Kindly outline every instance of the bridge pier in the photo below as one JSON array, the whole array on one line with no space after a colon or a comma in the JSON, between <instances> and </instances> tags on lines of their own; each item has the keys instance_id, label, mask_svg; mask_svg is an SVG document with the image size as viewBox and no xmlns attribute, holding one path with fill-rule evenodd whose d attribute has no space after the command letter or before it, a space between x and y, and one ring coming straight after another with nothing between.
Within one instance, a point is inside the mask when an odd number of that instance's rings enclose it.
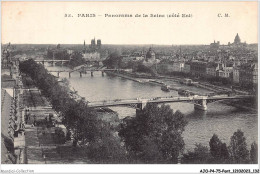
<instances>
[{"instance_id":1,"label":"bridge pier","mask_svg":"<svg viewBox=\"0 0 260 174\"><path fill-rule=\"evenodd\" d=\"M104 76L104 71L102 71L102 76Z\"/></svg>"},{"instance_id":2,"label":"bridge pier","mask_svg":"<svg viewBox=\"0 0 260 174\"><path fill-rule=\"evenodd\" d=\"M145 106L146 106L147 102L146 100L142 101L140 102L142 103L137 103L136 115L137 115L142 111Z\"/></svg>"},{"instance_id":3,"label":"bridge pier","mask_svg":"<svg viewBox=\"0 0 260 174\"><path fill-rule=\"evenodd\" d=\"M137 105L136 112L136 116L140 114L142 111L142 107L143 109L142 104L143 103L138 103Z\"/></svg>"},{"instance_id":4,"label":"bridge pier","mask_svg":"<svg viewBox=\"0 0 260 174\"><path fill-rule=\"evenodd\" d=\"M93 71L91 71L91 77L93 77Z\"/></svg>"},{"instance_id":5,"label":"bridge pier","mask_svg":"<svg viewBox=\"0 0 260 174\"><path fill-rule=\"evenodd\" d=\"M204 99L198 100L194 105L194 109L206 111L207 109L207 101L204 97Z\"/></svg>"}]
</instances>

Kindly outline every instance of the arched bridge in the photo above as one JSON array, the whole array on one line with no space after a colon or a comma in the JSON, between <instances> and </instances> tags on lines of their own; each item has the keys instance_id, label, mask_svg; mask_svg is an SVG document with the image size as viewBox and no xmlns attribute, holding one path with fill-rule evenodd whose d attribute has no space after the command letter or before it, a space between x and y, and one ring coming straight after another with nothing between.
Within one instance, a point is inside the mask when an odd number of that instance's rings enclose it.
<instances>
[{"instance_id":1,"label":"arched bridge","mask_svg":"<svg viewBox=\"0 0 260 174\"><path fill-rule=\"evenodd\" d=\"M82 73L85 73L90 72L92 77L94 75L92 74L96 71L100 71L102 74L103 77L104 73L104 72L109 71L120 71L125 69L114 69L100 68L96 68L83 66L79 66L79 67L73 69L65 70L51 70L48 72L56 72L58 77L59 77L60 73L65 72L67 72L69 76L70 77L71 77L71 73L74 72L79 72L80 77L82 77Z\"/></svg>"},{"instance_id":2,"label":"arched bridge","mask_svg":"<svg viewBox=\"0 0 260 174\"><path fill-rule=\"evenodd\" d=\"M210 103L221 100L232 100L243 99L247 99L255 97L256 96L250 95L242 95L230 96L221 95L217 96L210 96L212 97L206 96L201 96L181 97L158 97L150 99L138 99L140 98L134 99L124 99L108 100L92 102L88 102L88 107L93 108L107 107L116 106L128 106L135 107L140 110L142 110L144 106L148 103L159 103L157 104L164 103L183 102L193 102L194 104L194 108L197 109L203 110L207 110L207 104Z\"/></svg>"},{"instance_id":3,"label":"arched bridge","mask_svg":"<svg viewBox=\"0 0 260 174\"><path fill-rule=\"evenodd\" d=\"M49 59L45 59L43 60L33 60L36 62L44 64L45 62L52 63L56 63L58 62L63 63L71 61L69 60L61 60Z\"/></svg>"}]
</instances>

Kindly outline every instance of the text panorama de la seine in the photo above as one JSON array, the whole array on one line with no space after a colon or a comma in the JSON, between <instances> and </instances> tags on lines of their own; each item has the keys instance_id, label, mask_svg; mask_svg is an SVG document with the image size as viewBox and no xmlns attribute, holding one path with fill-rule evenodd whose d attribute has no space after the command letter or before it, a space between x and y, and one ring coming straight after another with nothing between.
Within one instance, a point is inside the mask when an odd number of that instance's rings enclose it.
<instances>
[{"instance_id":1,"label":"text panorama de la seine","mask_svg":"<svg viewBox=\"0 0 260 174\"><path fill-rule=\"evenodd\" d=\"M131 17L140 18L159 18L178 18L180 17L185 18L189 18L193 17L193 15L188 13L178 13L162 14L107 14L107 13L102 15L98 15L93 13L94 14L85 14L81 13L83 14L77 14L77 17L103 17L101 16L108 18L133 18ZM74 17L74 15L70 14L65 14L65 17Z\"/></svg>"}]
</instances>

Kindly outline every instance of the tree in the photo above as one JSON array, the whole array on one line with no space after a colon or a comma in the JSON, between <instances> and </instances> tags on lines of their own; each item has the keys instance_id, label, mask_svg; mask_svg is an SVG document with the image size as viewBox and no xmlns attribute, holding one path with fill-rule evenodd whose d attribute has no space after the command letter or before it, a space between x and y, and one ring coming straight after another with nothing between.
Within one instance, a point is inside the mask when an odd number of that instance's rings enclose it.
<instances>
[{"instance_id":1,"label":"tree","mask_svg":"<svg viewBox=\"0 0 260 174\"><path fill-rule=\"evenodd\" d=\"M221 142L216 134L214 134L210 140L209 144L210 148L210 152L213 158L214 158L220 162L222 162L218 160L228 159L229 155L228 150L226 144Z\"/></svg>"},{"instance_id":2,"label":"tree","mask_svg":"<svg viewBox=\"0 0 260 174\"><path fill-rule=\"evenodd\" d=\"M68 87L61 86L53 75L49 74L42 64L41 66L31 59L20 63L20 68L21 72L26 74L30 76L35 83L35 84L42 92L45 96L49 98L53 108L62 115L62 121L63 123L69 131L66 137L62 130L58 129L56 132L56 138L55 140L59 143L64 143L65 139L69 140L72 133L73 139L73 146L77 146L78 142L81 141L84 146L87 144L89 145L88 150L89 156L93 158L96 162L100 163L127 163L126 154L126 150L121 144L119 138L113 135L113 132L111 132L111 128L106 123L101 120L97 118L97 113L93 109L89 108L84 100L77 100L77 101L70 97L69 93L71 92Z\"/></svg>"},{"instance_id":3,"label":"tree","mask_svg":"<svg viewBox=\"0 0 260 174\"><path fill-rule=\"evenodd\" d=\"M170 106L163 105L159 107L155 104L146 104L148 105L133 118L125 120L123 124L121 124L121 128L119 132L119 136L122 137L128 151L133 154L136 158L141 160L146 163L153 163L152 157L156 158L155 151L159 152L162 157L164 163L177 163L177 158L184 148L184 141L181 135L187 122L184 118L184 116L181 112L177 111L174 113ZM150 149L149 151L146 144L150 144ZM161 158L158 158L157 161L161 161Z\"/></svg>"},{"instance_id":4,"label":"tree","mask_svg":"<svg viewBox=\"0 0 260 174\"><path fill-rule=\"evenodd\" d=\"M221 152L220 157L223 159L229 159L229 154L228 149L226 145L226 143L222 143L221 148Z\"/></svg>"},{"instance_id":5,"label":"tree","mask_svg":"<svg viewBox=\"0 0 260 174\"><path fill-rule=\"evenodd\" d=\"M244 134L241 130L237 130L233 135L231 138L231 140L229 148L230 154L232 159L234 163L246 163L248 162L249 152L247 149L246 138L245 139Z\"/></svg>"},{"instance_id":6,"label":"tree","mask_svg":"<svg viewBox=\"0 0 260 174\"><path fill-rule=\"evenodd\" d=\"M88 157L93 160L100 163L117 163L115 164L122 163L120 164L128 163L128 161L125 147L121 145L119 136L114 135L111 131L109 124L102 124L100 132L99 138L89 143L87 150Z\"/></svg>"},{"instance_id":7,"label":"tree","mask_svg":"<svg viewBox=\"0 0 260 174\"><path fill-rule=\"evenodd\" d=\"M182 162L185 164L204 164L209 163L210 155L208 148L209 147L204 146L201 144L196 144L193 152L191 151L190 151L187 153L183 155Z\"/></svg>"},{"instance_id":8,"label":"tree","mask_svg":"<svg viewBox=\"0 0 260 174\"><path fill-rule=\"evenodd\" d=\"M116 52L114 52L110 54L107 59L103 61L103 64L109 68L118 68L120 66L122 59L118 53Z\"/></svg>"},{"instance_id":9,"label":"tree","mask_svg":"<svg viewBox=\"0 0 260 174\"><path fill-rule=\"evenodd\" d=\"M73 68L75 67L86 63L85 59L83 58L81 53L77 51L73 52L73 53L71 57L71 59L69 63L69 66Z\"/></svg>"},{"instance_id":10,"label":"tree","mask_svg":"<svg viewBox=\"0 0 260 174\"><path fill-rule=\"evenodd\" d=\"M253 142L251 145L250 155L250 159L253 164L257 164L258 162L258 146L256 142Z\"/></svg>"},{"instance_id":11,"label":"tree","mask_svg":"<svg viewBox=\"0 0 260 174\"><path fill-rule=\"evenodd\" d=\"M141 161L145 163L149 163L156 164L165 163L165 161L162 154L158 148L158 145L153 141L151 140L154 138L148 137L144 137L143 141L141 145L141 149L143 149L143 150L139 155Z\"/></svg>"},{"instance_id":12,"label":"tree","mask_svg":"<svg viewBox=\"0 0 260 174\"><path fill-rule=\"evenodd\" d=\"M218 158L219 158L221 154L221 150L222 142L221 142L216 134L214 134L210 140L209 144L210 148L210 152L213 157Z\"/></svg>"}]
</instances>

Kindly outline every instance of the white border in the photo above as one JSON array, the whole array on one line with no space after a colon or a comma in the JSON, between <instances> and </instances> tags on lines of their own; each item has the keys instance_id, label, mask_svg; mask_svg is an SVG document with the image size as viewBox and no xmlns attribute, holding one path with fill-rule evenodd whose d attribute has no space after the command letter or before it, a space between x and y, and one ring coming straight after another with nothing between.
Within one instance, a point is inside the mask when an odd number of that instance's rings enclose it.
<instances>
[{"instance_id":1,"label":"white border","mask_svg":"<svg viewBox=\"0 0 260 174\"><path fill-rule=\"evenodd\" d=\"M179 164L165 164L161 165L157 164L152 165L132 164L128 164L124 165L120 164L115 164L111 165L105 164L61 164L57 165L55 164L35 165L25 164L21 165L7 164L0 164L1 171L5 170L9 173L32 173L26 170L33 170L33 173L41 173L39 174L48 173L96 173L94 174L101 173L109 173L113 174L118 173L180 173L200 173L200 169L222 169L228 170L239 169L251 169L251 170L260 168L259 161L259 149L258 151L258 164L253 164L241 165L243 164L235 165L228 165L222 164L220 165L216 164L212 165L205 164L201 165L195 164L191 164L187 165L183 164L177 165ZM258 1L258 31L259 29L259 10L260 4L258 0L225 0L227 1L235 2L240 1ZM180 0L187 2L206 2L210 0L201 0L199 1L193 0ZM259 43L259 32L258 35L258 58L259 56L259 51L260 50ZM150 1L157 1L155 0L140 0L145 2ZM221 1L223 2L224 0L211 0L216 2ZM38 0L40 1L44 1L48 2L53 0ZM20 1L18 0L3 0L6 1ZM58 1L70 1L68 0L55 0ZM108 0L95 0L98 1L110 1ZM123 0L111 0L114 1L125 1ZM260 104L258 100L258 109ZM259 136L259 129L258 127L258 138ZM258 68L260 64L258 60ZM30 0L22 0L25 1L32 1ZM84 0L87 1L94 1L92 0ZM258 85L258 92L260 88ZM258 150L259 148L259 141L258 143ZM134 1L140 1L138 0L131 0ZM258 120L258 126L259 124L259 118ZM174 1L179 1L177 0L171 0ZM258 72L259 75L259 69ZM259 93L258 96L259 99Z\"/></svg>"}]
</instances>

